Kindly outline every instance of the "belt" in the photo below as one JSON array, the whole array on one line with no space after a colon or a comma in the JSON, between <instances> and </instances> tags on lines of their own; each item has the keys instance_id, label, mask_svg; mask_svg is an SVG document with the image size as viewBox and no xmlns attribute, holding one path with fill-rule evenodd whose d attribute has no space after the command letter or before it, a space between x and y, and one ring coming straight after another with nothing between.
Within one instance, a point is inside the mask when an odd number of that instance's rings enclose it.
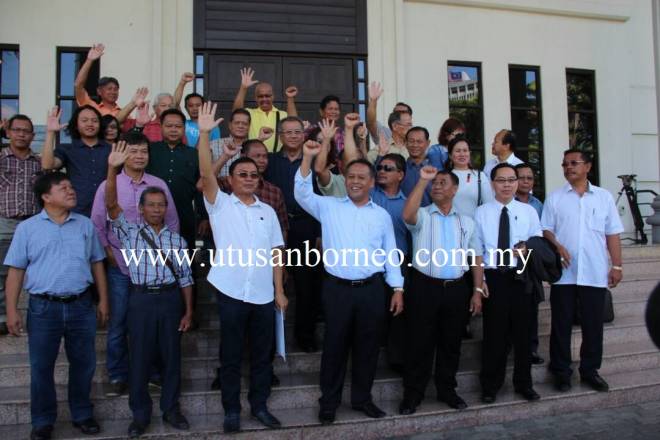
<instances>
[{"instance_id":1,"label":"belt","mask_svg":"<svg viewBox=\"0 0 660 440\"><path fill-rule=\"evenodd\" d=\"M340 284L347 285L353 287L359 287L367 285L378 279L382 277L382 272L378 272L367 278L358 280L349 280L338 277L328 273L328 277L336 282Z\"/></svg>"},{"instance_id":2,"label":"belt","mask_svg":"<svg viewBox=\"0 0 660 440\"><path fill-rule=\"evenodd\" d=\"M438 285L445 287L460 283L465 281L463 277L452 279L443 279L431 277L427 275L416 269L414 270L427 281L430 283Z\"/></svg>"},{"instance_id":3,"label":"belt","mask_svg":"<svg viewBox=\"0 0 660 440\"><path fill-rule=\"evenodd\" d=\"M64 296L44 294L31 294L31 297L33 297L53 302L64 303L70 303L79 299L86 293L86 291L76 295L70 295Z\"/></svg>"},{"instance_id":4,"label":"belt","mask_svg":"<svg viewBox=\"0 0 660 440\"><path fill-rule=\"evenodd\" d=\"M132 291L136 293L159 294L167 291L172 290L179 285L176 283L170 283L156 286L136 285L132 283L130 287Z\"/></svg>"}]
</instances>

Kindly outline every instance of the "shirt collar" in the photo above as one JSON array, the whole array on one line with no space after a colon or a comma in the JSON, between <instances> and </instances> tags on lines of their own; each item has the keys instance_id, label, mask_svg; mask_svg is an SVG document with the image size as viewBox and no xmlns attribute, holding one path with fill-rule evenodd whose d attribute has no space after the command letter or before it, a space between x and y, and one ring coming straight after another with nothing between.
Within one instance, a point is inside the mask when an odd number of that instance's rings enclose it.
<instances>
[{"instance_id":1,"label":"shirt collar","mask_svg":"<svg viewBox=\"0 0 660 440\"><path fill-rule=\"evenodd\" d=\"M343 196L345 197L338 198L339 201L344 203L348 202L352 203L357 209L357 207L348 196ZM373 207L377 206L373 201L372 197L370 197L368 202L364 205L361 207L365 207L370 206L368 207Z\"/></svg>"},{"instance_id":2,"label":"shirt collar","mask_svg":"<svg viewBox=\"0 0 660 440\"><path fill-rule=\"evenodd\" d=\"M120 177L126 180L130 183L133 183L133 179L125 173L125 171L123 167L122 170L118 177ZM134 183L139 184L146 184L146 177L147 173L143 171L142 178L137 182Z\"/></svg>"},{"instance_id":3,"label":"shirt collar","mask_svg":"<svg viewBox=\"0 0 660 440\"><path fill-rule=\"evenodd\" d=\"M149 225L146 222L142 221L138 225L140 229L146 229L151 232L156 236L160 236L164 231L168 230L168 227L166 223L163 223L159 233L155 233L157 232Z\"/></svg>"},{"instance_id":4,"label":"shirt collar","mask_svg":"<svg viewBox=\"0 0 660 440\"><path fill-rule=\"evenodd\" d=\"M72 145L76 147L83 148L94 148L101 147L106 143L100 139L98 139L96 144L92 146L91 147L86 144L80 139L76 139L72 140Z\"/></svg>"},{"instance_id":5,"label":"shirt collar","mask_svg":"<svg viewBox=\"0 0 660 440\"><path fill-rule=\"evenodd\" d=\"M256 195L256 194L253 195L255 199L255 203L248 205L244 204L233 192L230 196L231 201L235 204L239 204L248 207L258 207L262 205L262 203Z\"/></svg>"},{"instance_id":6,"label":"shirt collar","mask_svg":"<svg viewBox=\"0 0 660 440\"><path fill-rule=\"evenodd\" d=\"M37 155L29 148L28 149L28 154L26 158L27 159L21 159L16 156L10 146L7 146L0 149L0 156L4 157L11 156L15 157L19 160L26 160L29 158L39 159Z\"/></svg>"},{"instance_id":7,"label":"shirt collar","mask_svg":"<svg viewBox=\"0 0 660 440\"><path fill-rule=\"evenodd\" d=\"M568 193L569 192L573 192L574 190L572 186L569 182L566 182L564 186L564 192ZM587 180L588 185L587 186L587 193L593 193L593 189L592 184L588 181Z\"/></svg>"},{"instance_id":8,"label":"shirt collar","mask_svg":"<svg viewBox=\"0 0 660 440\"><path fill-rule=\"evenodd\" d=\"M39 218L45 220L51 221L51 222L55 223L49 216L45 208L42 208L41 212L38 215ZM69 211L69 212L66 219L65 219L64 223L66 223L69 221L75 220L75 217L73 212Z\"/></svg>"},{"instance_id":9,"label":"shirt collar","mask_svg":"<svg viewBox=\"0 0 660 440\"><path fill-rule=\"evenodd\" d=\"M509 203L505 205L496 199L493 199L493 202L497 205L498 209L500 209L505 206L508 208L506 209L510 209L510 208L515 201L516 203L515 196Z\"/></svg>"},{"instance_id":10,"label":"shirt collar","mask_svg":"<svg viewBox=\"0 0 660 440\"><path fill-rule=\"evenodd\" d=\"M108 106L107 106L101 101L98 105L99 108L108 108L112 110L113 111L117 110L118 111L121 109L116 102L112 107Z\"/></svg>"},{"instance_id":11,"label":"shirt collar","mask_svg":"<svg viewBox=\"0 0 660 440\"><path fill-rule=\"evenodd\" d=\"M454 205L452 203L452 206L448 214L443 214L435 203L433 203L429 205L429 214L433 214L436 213L444 217L448 217L452 215L457 215L457 213Z\"/></svg>"},{"instance_id":12,"label":"shirt collar","mask_svg":"<svg viewBox=\"0 0 660 440\"><path fill-rule=\"evenodd\" d=\"M401 190L401 189L393 196L388 195L380 186L376 186L374 191L377 191L383 194L384 196L390 200L401 199L405 199L405 196Z\"/></svg>"},{"instance_id":13,"label":"shirt collar","mask_svg":"<svg viewBox=\"0 0 660 440\"><path fill-rule=\"evenodd\" d=\"M271 109L268 113L268 114L275 113L282 110L277 108L277 107L273 105ZM256 107L255 110L255 111L260 113L266 115L266 112L261 109L260 107Z\"/></svg>"}]
</instances>

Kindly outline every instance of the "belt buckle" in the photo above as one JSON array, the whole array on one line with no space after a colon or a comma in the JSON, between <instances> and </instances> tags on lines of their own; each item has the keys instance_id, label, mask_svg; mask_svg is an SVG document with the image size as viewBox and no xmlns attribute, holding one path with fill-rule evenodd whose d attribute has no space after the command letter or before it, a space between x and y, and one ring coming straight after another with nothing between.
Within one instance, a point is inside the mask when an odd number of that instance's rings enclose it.
<instances>
[{"instance_id":1,"label":"belt buckle","mask_svg":"<svg viewBox=\"0 0 660 440\"><path fill-rule=\"evenodd\" d=\"M160 294L160 287L146 287L146 290L147 294L153 295L157 295Z\"/></svg>"},{"instance_id":2,"label":"belt buckle","mask_svg":"<svg viewBox=\"0 0 660 440\"><path fill-rule=\"evenodd\" d=\"M364 280L351 280L350 283L351 287L358 287L363 285L364 284Z\"/></svg>"}]
</instances>

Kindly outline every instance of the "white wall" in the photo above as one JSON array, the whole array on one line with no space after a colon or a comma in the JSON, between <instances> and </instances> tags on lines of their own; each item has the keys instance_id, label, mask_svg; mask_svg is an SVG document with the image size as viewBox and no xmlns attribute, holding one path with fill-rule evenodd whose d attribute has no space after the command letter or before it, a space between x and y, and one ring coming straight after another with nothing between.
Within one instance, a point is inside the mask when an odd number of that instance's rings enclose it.
<instances>
[{"instance_id":1,"label":"white wall","mask_svg":"<svg viewBox=\"0 0 660 440\"><path fill-rule=\"evenodd\" d=\"M162 91L173 92L182 72L193 70L192 23L192 0L115 0L111 1L89 0L30 0L12 1L2 0L2 12L0 16L0 43L20 45L20 111L32 117L37 124L44 124L47 109L55 103L56 83L56 47L61 46L88 46L99 41L106 45L106 52L101 61L101 75L118 77L121 86L119 103L124 105L130 98L137 87L144 85L149 86L152 97Z\"/></svg>"}]
</instances>

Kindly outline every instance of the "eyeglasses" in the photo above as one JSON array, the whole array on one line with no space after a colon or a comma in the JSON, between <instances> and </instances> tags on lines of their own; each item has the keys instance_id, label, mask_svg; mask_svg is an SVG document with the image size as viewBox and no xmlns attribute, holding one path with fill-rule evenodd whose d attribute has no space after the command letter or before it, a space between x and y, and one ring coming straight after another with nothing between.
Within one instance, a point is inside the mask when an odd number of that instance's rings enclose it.
<instances>
[{"instance_id":1,"label":"eyeglasses","mask_svg":"<svg viewBox=\"0 0 660 440\"><path fill-rule=\"evenodd\" d=\"M494 179L494 182L501 184L509 183L511 184L515 183L518 179L519 178L512 177L512 178L505 179L507 178L498 178Z\"/></svg>"},{"instance_id":2,"label":"eyeglasses","mask_svg":"<svg viewBox=\"0 0 660 440\"><path fill-rule=\"evenodd\" d=\"M392 171L399 171L397 167L392 166L388 165L378 165L377 167L376 165L376 170L379 171L391 172Z\"/></svg>"},{"instance_id":3,"label":"eyeglasses","mask_svg":"<svg viewBox=\"0 0 660 440\"><path fill-rule=\"evenodd\" d=\"M303 134L303 131L301 130L289 130L281 132L286 136L295 136Z\"/></svg>"},{"instance_id":4,"label":"eyeglasses","mask_svg":"<svg viewBox=\"0 0 660 440\"><path fill-rule=\"evenodd\" d=\"M28 135L33 134L33 130L29 129L15 128L10 128L9 130L15 133L19 134L23 134Z\"/></svg>"},{"instance_id":5,"label":"eyeglasses","mask_svg":"<svg viewBox=\"0 0 660 440\"><path fill-rule=\"evenodd\" d=\"M565 161L561 163L561 166L564 168L571 166L569 167L575 167L579 164L584 163L586 162L583 160L572 160L570 161Z\"/></svg>"},{"instance_id":6,"label":"eyeglasses","mask_svg":"<svg viewBox=\"0 0 660 440\"><path fill-rule=\"evenodd\" d=\"M255 172L251 173L245 172L238 172L236 175L241 178L244 179L250 178L251 179L257 179L259 178L259 174Z\"/></svg>"},{"instance_id":7,"label":"eyeglasses","mask_svg":"<svg viewBox=\"0 0 660 440\"><path fill-rule=\"evenodd\" d=\"M517 180L533 181L534 179L534 177L532 176L521 176L517 178L519 179Z\"/></svg>"}]
</instances>

